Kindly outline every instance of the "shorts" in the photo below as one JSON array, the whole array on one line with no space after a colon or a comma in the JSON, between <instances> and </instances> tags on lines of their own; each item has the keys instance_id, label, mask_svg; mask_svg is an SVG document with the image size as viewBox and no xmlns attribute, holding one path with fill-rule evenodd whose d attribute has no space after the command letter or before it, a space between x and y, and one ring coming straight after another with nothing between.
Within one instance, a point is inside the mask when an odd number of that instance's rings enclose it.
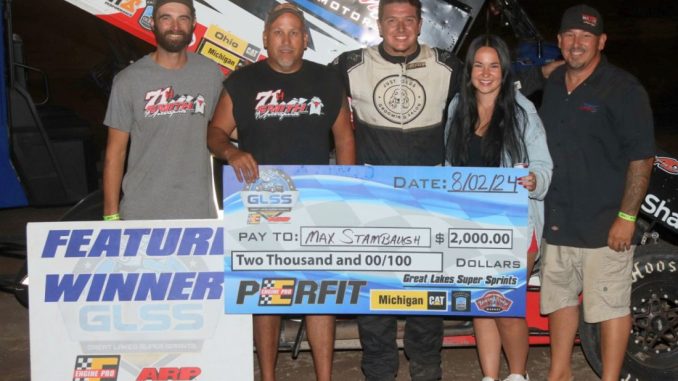
<instances>
[{"instance_id":1,"label":"shorts","mask_svg":"<svg viewBox=\"0 0 678 381\"><path fill-rule=\"evenodd\" d=\"M549 314L563 308L579 305L579 294L582 293L584 320L589 323L595 323L625 316L630 313L630 303L632 280L632 272L634 245L630 250L623 252L617 252L607 247L591 249L552 245L544 243L542 250L540 280L541 284L540 299L540 310L542 314Z\"/></svg>"}]
</instances>

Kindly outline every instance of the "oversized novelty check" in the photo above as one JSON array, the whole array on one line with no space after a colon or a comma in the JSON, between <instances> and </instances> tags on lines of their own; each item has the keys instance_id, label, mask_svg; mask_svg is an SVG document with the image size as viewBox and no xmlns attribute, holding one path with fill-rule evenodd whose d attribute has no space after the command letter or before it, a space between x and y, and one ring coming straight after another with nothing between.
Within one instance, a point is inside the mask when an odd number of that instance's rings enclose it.
<instances>
[{"instance_id":1,"label":"oversized novelty check","mask_svg":"<svg viewBox=\"0 0 678 381\"><path fill-rule=\"evenodd\" d=\"M527 169L489 168L357 166L260 166L260 178L250 185L238 182L231 167L224 167L224 222L226 231L225 280L226 313L296 314L301 313L362 314L418 314L492 316L524 316L525 306L528 196L525 189L516 180L527 173Z\"/></svg>"}]
</instances>

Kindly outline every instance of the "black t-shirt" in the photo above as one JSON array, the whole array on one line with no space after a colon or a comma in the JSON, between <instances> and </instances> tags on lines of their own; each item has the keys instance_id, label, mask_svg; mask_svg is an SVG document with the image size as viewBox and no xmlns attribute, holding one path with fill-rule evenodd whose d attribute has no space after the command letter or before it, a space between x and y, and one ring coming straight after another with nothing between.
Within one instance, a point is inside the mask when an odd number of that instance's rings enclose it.
<instances>
[{"instance_id":1,"label":"black t-shirt","mask_svg":"<svg viewBox=\"0 0 678 381\"><path fill-rule=\"evenodd\" d=\"M484 167L489 166L484 163L483 156L483 148L482 150L483 137L476 135L478 134L472 133L470 141L468 147L468 157L467 162L465 166L470 167Z\"/></svg>"},{"instance_id":2,"label":"black t-shirt","mask_svg":"<svg viewBox=\"0 0 678 381\"><path fill-rule=\"evenodd\" d=\"M334 70L318 64L304 60L301 70L290 74L284 74L273 71L265 61L258 62L238 70L233 73L224 81L224 85L233 102L233 112L238 131L239 149L251 153L259 164L329 164L330 141L331 128L337 118L344 96L339 76Z\"/></svg>"},{"instance_id":3,"label":"black t-shirt","mask_svg":"<svg viewBox=\"0 0 678 381\"><path fill-rule=\"evenodd\" d=\"M594 72L569 95L565 89L565 66L559 68L549 77L544 90L543 102L539 112L546 130L549 150L554 162L553 178L545 201L545 221L544 236L550 244L578 247L593 248L606 246L609 229L619 210L625 186L626 173L630 162L654 156L653 119L648 97L641 84L630 74L612 65L604 57Z\"/></svg>"}]
</instances>

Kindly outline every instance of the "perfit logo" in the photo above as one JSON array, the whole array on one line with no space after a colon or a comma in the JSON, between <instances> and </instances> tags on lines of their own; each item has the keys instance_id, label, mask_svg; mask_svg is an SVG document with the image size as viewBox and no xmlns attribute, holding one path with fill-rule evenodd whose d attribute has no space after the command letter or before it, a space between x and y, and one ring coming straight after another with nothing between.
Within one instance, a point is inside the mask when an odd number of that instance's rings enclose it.
<instances>
[{"instance_id":1,"label":"perfit logo","mask_svg":"<svg viewBox=\"0 0 678 381\"><path fill-rule=\"evenodd\" d=\"M254 297L258 298L258 306L290 306L294 304L320 305L331 304L357 304L361 288L368 283L364 281L328 280L317 281L309 280L298 280L294 278L264 278L260 283L256 281L240 281L236 303L240 305L245 304L248 299Z\"/></svg>"}]
</instances>

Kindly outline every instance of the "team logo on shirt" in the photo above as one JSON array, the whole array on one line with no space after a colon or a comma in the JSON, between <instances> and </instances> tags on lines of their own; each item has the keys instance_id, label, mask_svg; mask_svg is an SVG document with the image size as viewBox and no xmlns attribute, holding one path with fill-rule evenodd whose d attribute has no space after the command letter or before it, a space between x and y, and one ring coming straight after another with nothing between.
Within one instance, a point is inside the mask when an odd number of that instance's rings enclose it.
<instances>
[{"instance_id":1,"label":"team logo on shirt","mask_svg":"<svg viewBox=\"0 0 678 381\"><path fill-rule=\"evenodd\" d=\"M591 103L585 102L581 105L579 106L579 110L586 112L593 113L597 113L600 107L601 106L593 104Z\"/></svg>"},{"instance_id":2,"label":"team logo on shirt","mask_svg":"<svg viewBox=\"0 0 678 381\"><path fill-rule=\"evenodd\" d=\"M175 114L205 114L205 98L201 95L194 96L185 94L177 96L171 86L163 89L159 89L147 92L145 96L146 105L145 103L145 118L154 118L158 116L171 116Z\"/></svg>"},{"instance_id":3,"label":"team logo on shirt","mask_svg":"<svg viewBox=\"0 0 678 381\"><path fill-rule=\"evenodd\" d=\"M424 109L426 102L426 94L424 88L418 80L404 75L392 75L384 78L378 83L373 93L373 102L378 112L386 119L391 122L400 124L410 122L418 117Z\"/></svg>"},{"instance_id":4,"label":"team logo on shirt","mask_svg":"<svg viewBox=\"0 0 678 381\"><path fill-rule=\"evenodd\" d=\"M259 92L256 96L255 117L256 120L265 120L271 118L275 118L279 120L292 117L297 118L306 115L323 115L322 110L324 106L323 102L319 97L315 96L309 99L305 98L295 98L285 101L284 91L280 89Z\"/></svg>"}]
</instances>

